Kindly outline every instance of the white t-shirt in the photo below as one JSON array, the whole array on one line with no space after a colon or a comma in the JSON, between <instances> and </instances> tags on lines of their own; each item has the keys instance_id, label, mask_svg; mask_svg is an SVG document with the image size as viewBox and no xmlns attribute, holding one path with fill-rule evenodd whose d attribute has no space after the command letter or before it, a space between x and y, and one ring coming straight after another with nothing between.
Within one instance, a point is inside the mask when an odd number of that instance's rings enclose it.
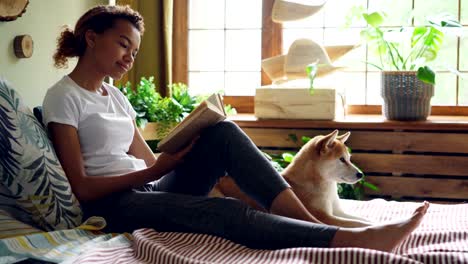
<instances>
[{"instance_id":1,"label":"white t-shirt","mask_svg":"<svg viewBox=\"0 0 468 264\"><path fill-rule=\"evenodd\" d=\"M85 168L87 175L118 175L147 168L144 160L135 158L127 153L132 142L134 134L133 121L136 117L136 113L127 99L118 89L104 82L103 87L107 92L106 96L88 91L76 84L69 76L65 76L48 90L43 102L43 120L46 128L49 122L53 122L70 125L77 129Z\"/></svg>"}]
</instances>

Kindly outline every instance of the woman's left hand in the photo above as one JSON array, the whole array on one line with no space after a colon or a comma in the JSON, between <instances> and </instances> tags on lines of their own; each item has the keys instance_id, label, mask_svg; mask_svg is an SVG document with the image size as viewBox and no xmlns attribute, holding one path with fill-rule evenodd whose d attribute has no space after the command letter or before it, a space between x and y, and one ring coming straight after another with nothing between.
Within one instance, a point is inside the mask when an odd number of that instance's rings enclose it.
<instances>
[{"instance_id":1,"label":"woman's left hand","mask_svg":"<svg viewBox=\"0 0 468 264\"><path fill-rule=\"evenodd\" d=\"M158 172L154 174L156 175L163 175L173 170L179 163L183 162L183 159L193 147L199 137L196 137L191 141L189 145L185 146L184 148L177 152L172 154L164 152L161 153L158 157L155 164L151 167Z\"/></svg>"}]
</instances>

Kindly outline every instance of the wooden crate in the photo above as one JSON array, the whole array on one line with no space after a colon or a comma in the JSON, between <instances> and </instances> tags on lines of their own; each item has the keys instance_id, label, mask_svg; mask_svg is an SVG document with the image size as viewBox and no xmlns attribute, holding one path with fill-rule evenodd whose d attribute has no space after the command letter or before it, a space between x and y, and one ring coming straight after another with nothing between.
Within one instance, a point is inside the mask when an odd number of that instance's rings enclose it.
<instances>
[{"instance_id":1,"label":"wooden crate","mask_svg":"<svg viewBox=\"0 0 468 264\"><path fill-rule=\"evenodd\" d=\"M168 132L174 128L177 124L177 123L166 124L162 124L155 122L148 122L145 126L144 128L139 127L138 129L145 140L160 140L166 136Z\"/></svg>"},{"instance_id":2,"label":"wooden crate","mask_svg":"<svg viewBox=\"0 0 468 264\"><path fill-rule=\"evenodd\" d=\"M257 89L254 101L255 117L263 119L302 119L325 120L332 120L343 115L344 112L343 103L340 97L338 97L335 89L314 89L312 96L307 88L272 88L268 86Z\"/></svg>"},{"instance_id":3,"label":"wooden crate","mask_svg":"<svg viewBox=\"0 0 468 264\"><path fill-rule=\"evenodd\" d=\"M445 131L441 132L427 131L383 130L364 130L351 130L351 136L346 144L352 149L352 161L365 172L367 181L379 187L379 191L366 190L366 197L371 198L382 198L409 201L428 200L438 202L468 202L468 134L461 131ZM293 134L300 138L304 136L312 136L330 133L333 129L319 129L255 128L241 127L251 137L255 144L265 151L275 153L296 150L301 144L292 142L289 135ZM346 128L340 128L340 134L346 132Z\"/></svg>"}]
</instances>

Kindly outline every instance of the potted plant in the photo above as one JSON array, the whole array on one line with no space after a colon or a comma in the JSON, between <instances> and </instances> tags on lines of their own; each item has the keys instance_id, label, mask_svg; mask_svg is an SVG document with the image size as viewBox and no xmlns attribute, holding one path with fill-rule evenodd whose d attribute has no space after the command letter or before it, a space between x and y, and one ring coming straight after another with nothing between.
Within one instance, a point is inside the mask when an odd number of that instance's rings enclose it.
<instances>
[{"instance_id":1,"label":"potted plant","mask_svg":"<svg viewBox=\"0 0 468 264\"><path fill-rule=\"evenodd\" d=\"M460 23L447 15L442 15L429 19L429 24L421 26L409 27L402 27L398 29L386 29L381 26L386 15L381 12L373 12L371 13L362 13L362 17L369 26L361 31L361 35L367 42L370 50L378 56L379 64L367 62L381 70L381 95L384 101L383 108L383 115L390 120L426 120L430 112L430 101L434 93L435 73L428 64L435 60L443 42L444 34L448 28L461 27Z\"/></svg>"},{"instance_id":2,"label":"potted plant","mask_svg":"<svg viewBox=\"0 0 468 264\"><path fill-rule=\"evenodd\" d=\"M130 82L118 87L127 98L137 114L136 118L136 122L143 136L150 146L153 151L156 152L157 143L167 135L173 127L174 127L180 122L200 104L204 100L208 97L204 95L192 96L189 92L187 85L183 83L175 83L168 85L170 92L170 97L163 97L156 91L156 87L154 83L154 77L143 77L133 90ZM236 110L229 105L225 105L225 110L227 114L236 114Z\"/></svg>"},{"instance_id":3,"label":"potted plant","mask_svg":"<svg viewBox=\"0 0 468 264\"><path fill-rule=\"evenodd\" d=\"M162 97L156 90L154 82L154 77L143 77L133 90L129 81L123 86L118 87L127 98L133 107L137 114L136 121L137 125L142 132L147 131L152 134L151 139L158 140L166 136L169 131L187 115L201 102L201 98L189 95L187 86L182 83L176 83L169 85L171 93L171 97ZM149 134L144 132L144 135Z\"/></svg>"}]
</instances>

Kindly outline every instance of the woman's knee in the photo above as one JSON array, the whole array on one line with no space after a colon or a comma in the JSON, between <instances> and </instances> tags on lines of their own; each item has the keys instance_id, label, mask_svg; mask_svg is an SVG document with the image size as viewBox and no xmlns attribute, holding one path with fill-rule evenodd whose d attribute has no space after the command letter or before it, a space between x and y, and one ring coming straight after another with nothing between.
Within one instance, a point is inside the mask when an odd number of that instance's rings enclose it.
<instances>
[{"instance_id":1,"label":"woman's knee","mask_svg":"<svg viewBox=\"0 0 468 264\"><path fill-rule=\"evenodd\" d=\"M222 121L210 127L203 131L201 135L201 143L206 141L212 144L220 144L224 146L233 139L238 138L242 131L236 124L231 121Z\"/></svg>"},{"instance_id":2,"label":"woman's knee","mask_svg":"<svg viewBox=\"0 0 468 264\"><path fill-rule=\"evenodd\" d=\"M225 198L214 198L216 199L220 199L220 204L219 202L220 207L219 210L227 211L230 214L236 216L234 215L238 215L245 214L248 210L252 209L247 204L240 200L235 198L227 197L223 197Z\"/></svg>"},{"instance_id":3,"label":"woman's knee","mask_svg":"<svg viewBox=\"0 0 468 264\"><path fill-rule=\"evenodd\" d=\"M227 134L235 132L237 132L241 129L238 126L238 125L231 121L227 120L223 121L222 121L216 124L212 127L212 130L216 132L216 133Z\"/></svg>"}]
</instances>

